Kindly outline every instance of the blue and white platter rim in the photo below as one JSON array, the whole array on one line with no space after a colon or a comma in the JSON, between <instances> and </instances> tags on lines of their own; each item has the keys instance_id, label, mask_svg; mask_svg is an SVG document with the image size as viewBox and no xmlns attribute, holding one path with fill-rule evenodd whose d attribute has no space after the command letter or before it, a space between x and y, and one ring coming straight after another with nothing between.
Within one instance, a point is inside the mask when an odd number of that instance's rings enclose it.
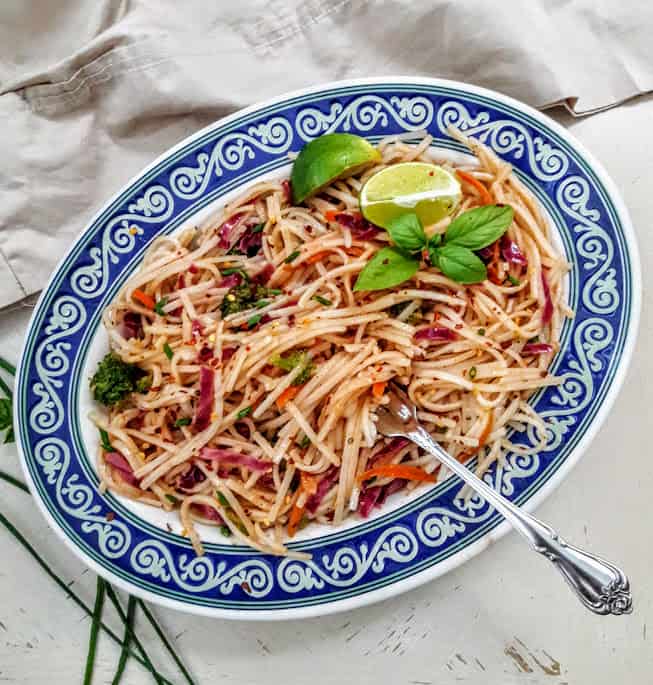
<instances>
[{"instance_id":1,"label":"blue and white platter rim","mask_svg":"<svg viewBox=\"0 0 653 685\"><path fill-rule=\"evenodd\" d=\"M377 140L386 135L428 129L438 147L463 151L445 132L450 123L485 142L510 163L545 206L561 237L561 243L573 265L569 281L569 300L577 316L566 324L553 368L566 379L562 386L541 391L532 399L548 425L546 448L525 456L509 455L504 466L495 465L484 478L526 509L534 509L564 478L597 433L621 387L634 346L640 310L641 277L635 233L620 194L602 166L568 132L540 112L504 95L463 83L430 78L394 77L342 81L290 93L222 119L171 148L132 180L97 213L53 273L31 317L17 379L15 429L23 468L40 510L56 534L89 567L127 592L172 608L221 618L272 619L307 617L349 609L396 595L442 574L471 558L509 529L482 500L457 498L461 483L453 478L367 521L289 545L314 554L310 562L264 555L242 547L209 542L206 555L197 559L187 539L142 520L112 494L100 496L92 446L83 443L79 396L90 338L99 327L99 314L141 259L143 251L155 236L173 230L207 205L244 184L287 164L287 155L318 135L339 129ZM516 439L526 445L534 436L527 434Z\"/></svg>"}]
</instances>

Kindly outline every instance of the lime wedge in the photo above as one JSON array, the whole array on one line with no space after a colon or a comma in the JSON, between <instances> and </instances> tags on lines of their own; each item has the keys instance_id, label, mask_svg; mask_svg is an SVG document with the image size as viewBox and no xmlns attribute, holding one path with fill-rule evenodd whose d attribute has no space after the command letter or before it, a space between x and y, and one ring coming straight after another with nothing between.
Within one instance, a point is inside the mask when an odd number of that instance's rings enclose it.
<instances>
[{"instance_id":1,"label":"lime wedge","mask_svg":"<svg viewBox=\"0 0 653 685\"><path fill-rule=\"evenodd\" d=\"M443 168L433 164L417 162L406 162L390 166L373 175L365 184L361 190L360 201L361 210L365 218L372 223L385 228L398 216L410 211L415 212L424 226L434 224L455 210L461 200L461 188L457 179Z\"/></svg>"},{"instance_id":2,"label":"lime wedge","mask_svg":"<svg viewBox=\"0 0 653 685\"><path fill-rule=\"evenodd\" d=\"M291 177L291 183L294 203L299 204L335 180L350 176L367 166L382 160L379 151L363 138L350 134L334 133L324 135L308 143L300 152L294 162Z\"/></svg>"}]
</instances>

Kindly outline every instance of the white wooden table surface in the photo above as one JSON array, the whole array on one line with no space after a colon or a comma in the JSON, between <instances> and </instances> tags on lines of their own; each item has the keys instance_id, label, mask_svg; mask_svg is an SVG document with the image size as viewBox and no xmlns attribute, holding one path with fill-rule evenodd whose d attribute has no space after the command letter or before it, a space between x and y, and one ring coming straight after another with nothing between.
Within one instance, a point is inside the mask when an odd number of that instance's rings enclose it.
<instances>
[{"instance_id":1,"label":"white wooden table surface","mask_svg":"<svg viewBox=\"0 0 653 685\"><path fill-rule=\"evenodd\" d=\"M290 683L380 685L418 685L452 683L576 685L653 682L653 536L651 532L653 501L653 378L651 277L653 262L653 99L646 98L577 122L563 114L555 114L602 161L622 191L639 236L644 280L643 312L638 345L625 386L608 420L583 460L537 513L572 540L615 560L627 570L633 585L635 610L631 616L602 618L590 614L574 599L553 568L527 550L513 533L462 567L414 591L373 606L325 618L281 623L223 622L155 609L199 683L286 685ZM81 683L90 622L0 527L0 683ZM89 603L93 602L95 578L58 541L27 496L0 481L0 508L33 542L41 555ZM29 315L27 308L0 315L0 355L17 361ZM118 649L102 635L99 642L95 683L111 683ZM0 467L19 475L15 446L0 448ZM153 681L136 662L130 661L124 682L134 685ZM163 663L174 682L181 682L141 621L155 662ZM107 609L107 620L121 633L120 624Z\"/></svg>"}]
</instances>

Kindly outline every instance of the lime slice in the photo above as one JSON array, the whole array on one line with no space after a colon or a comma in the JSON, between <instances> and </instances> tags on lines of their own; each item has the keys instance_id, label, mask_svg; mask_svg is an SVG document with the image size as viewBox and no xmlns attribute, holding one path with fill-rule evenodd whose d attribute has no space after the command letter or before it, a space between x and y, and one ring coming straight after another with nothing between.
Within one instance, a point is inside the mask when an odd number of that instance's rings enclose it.
<instances>
[{"instance_id":1,"label":"lime slice","mask_svg":"<svg viewBox=\"0 0 653 685\"><path fill-rule=\"evenodd\" d=\"M363 168L382 159L379 151L363 138L350 134L335 133L324 135L308 143L300 152L294 162L291 177L294 204L300 203L333 181L353 175Z\"/></svg>"},{"instance_id":2,"label":"lime slice","mask_svg":"<svg viewBox=\"0 0 653 685\"><path fill-rule=\"evenodd\" d=\"M361 210L365 218L372 223L385 228L398 216L410 211L415 212L424 226L434 224L455 210L461 199L461 188L457 179L443 168L433 164L417 162L406 162L390 166L373 175L365 184L361 190L360 201Z\"/></svg>"}]
</instances>

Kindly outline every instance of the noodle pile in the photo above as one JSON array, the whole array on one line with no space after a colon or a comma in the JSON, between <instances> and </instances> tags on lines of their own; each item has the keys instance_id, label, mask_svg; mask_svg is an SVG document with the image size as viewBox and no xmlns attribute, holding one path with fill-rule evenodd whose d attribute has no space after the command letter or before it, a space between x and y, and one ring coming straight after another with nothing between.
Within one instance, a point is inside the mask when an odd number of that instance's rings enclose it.
<instances>
[{"instance_id":1,"label":"noodle pile","mask_svg":"<svg viewBox=\"0 0 653 685\"><path fill-rule=\"evenodd\" d=\"M386 165L413 160L434 162L454 172L451 161L434 158L429 135L419 145L407 144L400 135L379 143L383 163L330 186L301 206L292 206L287 180L255 184L202 226L157 239L136 272L102 316L114 353L152 375L148 393L132 393L124 403L93 419L108 435L114 452L100 451L99 463L102 487L166 510L179 509L182 525L199 555L203 552L195 521L222 527L224 534L266 553L287 554L287 534L311 522L338 525L354 511L365 517L395 491L414 488L418 484L389 476L362 483L357 476L373 466L402 463L447 477L437 460L402 439L387 440L376 434L375 410L386 401L385 384L392 379L405 386L422 422L444 448L461 461L477 455L479 475L509 452L523 453L527 448L511 443L509 432L530 429L543 444L546 438L543 423L526 399L540 387L560 383L546 371L558 347L563 318L572 314L563 301L563 279L569 267L550 240L550 229L535 199L511 171L511 167L483 145L452 131L478 158L457 168L481 183L495 203L510 204L515 216L502 243L487 255L490 280L464 287L424 264L413 278L392 290L353 292L357 275L380 247L388 244L388 233L365 224L358 212L358 193L368 177ZM223 302L244 284L262 296L249 308L222 316ZM477 183L462 182L463 198L457 214L484 202ZM138 302L134 291L148 293L159 312ZM451 218L427 229L427 233L444 232ZM282 365L293 352L302 363Z\"/></svg>"}]
</instances>

